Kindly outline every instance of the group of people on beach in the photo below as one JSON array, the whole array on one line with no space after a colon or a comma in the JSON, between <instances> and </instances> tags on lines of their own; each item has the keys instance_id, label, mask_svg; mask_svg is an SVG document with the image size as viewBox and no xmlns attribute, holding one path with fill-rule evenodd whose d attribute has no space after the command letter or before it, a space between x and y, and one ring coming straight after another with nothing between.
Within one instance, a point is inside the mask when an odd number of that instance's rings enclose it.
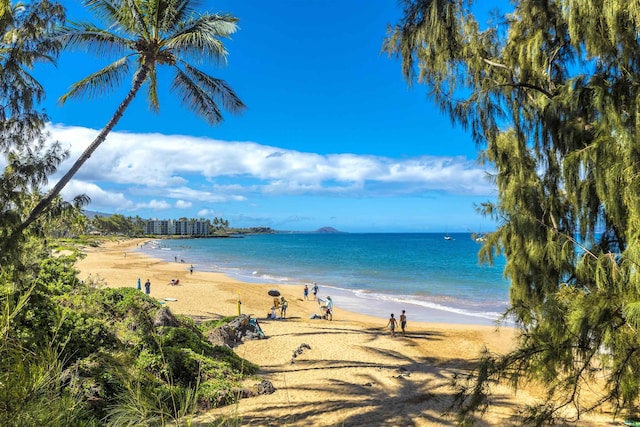
<instances>
[{"instance_id":1,"label":"group of people on beach","mask_svg":"<svg viewBox=\"0 0 640 427\"><path fill-rule=\"evenodd\" d=\"M312 292L314 297L314 301L317 300L317 296L319 289L319 288L316 282L311 289ZM309 300L309 288L307 284L305 284L303 292L303 296L304 300Z\"/></svg>"},{"instance_id":2,"label":"group of people on beach","mask_svg":"<svg viewBox=\"0 0 640 427\"><path fill-rule=\"evenodd\" d=\"M314 283L311 289L315 301L317 301L320 307L321 315L319 316L313 315L317 318L321 318L329 320L333 319L333 299L329 296L324 299L318 297L319 288L316 282ZM395 314L391 313L387 326L390 330L392 337L395 337L396 330L399 326L403 337L406 337L406 331L407 321L406 310L402 310L399 320L395 318ZM277 310L280 309L281 318L286 318L286 312L288 304L283 295L280 300L275 296L273 306L271 312L267 317L270 318L277 318ZM309 299L309 286L305 283L303 290L303 300L308 301Z\"/></svg>"},{"instance_id":3,"label":"group of people on beach","mask_svg":"<svg viewBox=\"0 0 640 427\"><path fill-rule=\"evenodd\" d=\"M317 283L314 283L310 291L313 293L313 300L318 302L320 308L321 314L318 316L314 315L314 317L321 318L329 320L333 320L333 304L332 297L328 296L324 299L318 297L319 289ZM303 291L303 299L307 301L309 300L309 286L305 283Z\"/></svg>"},{"instance_id":4,"label":"group of people on beach","mask_svg":"<svg viewBox=\"0 0 640 427\"><path fill-rule=\"evenodd\" d=\"M390 318L387 324L387 325L390 329L390 330L392 337L395 337L395 329L397 328L398 324L398 320L395 318L393 313L391 313ZM407 322L406 311L402 309L402 313L400 317L400 325L403 337L407 335L405 335L405 330Z\"/></svg>"},{"instance_id":5,"label":"group of people on beach","mask_svg":"<svg viewBox=\"0 0 640 427\"><path fill-rule=\"evenodd\" d=\"M267 318L276 319L278 318L277 314L277 310L280 310L280 318L286 318L286 313L288 306L288 302L283 295L279 300L276 296L274 299L274 303L271 309L271 313L267 314Z\"/></svg>"}]
</instances>

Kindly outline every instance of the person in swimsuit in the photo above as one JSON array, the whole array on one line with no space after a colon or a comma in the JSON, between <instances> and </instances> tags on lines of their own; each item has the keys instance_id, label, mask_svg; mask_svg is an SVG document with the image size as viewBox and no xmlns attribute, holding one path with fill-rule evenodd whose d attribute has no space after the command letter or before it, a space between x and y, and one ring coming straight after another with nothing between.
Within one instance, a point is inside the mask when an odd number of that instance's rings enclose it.
<instances>
[{"instance_id":1,"label":"person in swimsuit","mask_svg":"<svg viewBox=\"0 0 640 427\"><path fill-rule=\"evenodd\" d=\"M402 310L402 313L400 317L400 324L403 337L405 336L405 330L407 322L407 318L405 312L405 310Z\"/></svg>"},{"instance_id":2,"label":"person in swimsuit","mask_svg":"<svg viewBox=\"0 0 640 427\"><path fill-rule=\"evenodd\" d=\"M387 325L390 329L392 337L395 337L395 329L397 326L397 321L395 318L393 313L392 313L389 320Z\"/></svg>"}]
</instances>

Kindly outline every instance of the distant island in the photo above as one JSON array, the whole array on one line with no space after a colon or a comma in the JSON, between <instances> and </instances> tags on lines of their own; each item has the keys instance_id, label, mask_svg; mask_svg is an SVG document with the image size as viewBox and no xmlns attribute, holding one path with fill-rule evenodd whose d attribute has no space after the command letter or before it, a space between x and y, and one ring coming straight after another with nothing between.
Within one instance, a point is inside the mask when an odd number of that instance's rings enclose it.
<instances>
[{"instance_id":1,"label":"distant island","mask_svg":"<svg viewBox=\"0 0 640 427\"><path fill-rule=\"evenodd\" d=\"M319 233L344 233L340 231L339 231L332 227L323 227L318 229L314 232Z\"/></svg>"}]
</instances>

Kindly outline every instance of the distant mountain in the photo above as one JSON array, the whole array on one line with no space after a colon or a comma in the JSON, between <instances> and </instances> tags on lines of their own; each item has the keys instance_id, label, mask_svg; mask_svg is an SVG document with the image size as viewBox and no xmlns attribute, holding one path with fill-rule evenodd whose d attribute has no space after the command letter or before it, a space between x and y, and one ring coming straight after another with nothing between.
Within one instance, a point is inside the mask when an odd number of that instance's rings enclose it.
<instances>
[{"instance_id":1,"label":"distant mountain","mask_svg":"<svg viewBox=\"0 0 640 427\"><path fill-rule=\"evenodd\" d=\"M343 233L339 231L332 227L323 227L318 229L314 232L319 233Z\"/></svg>"},{"instance_id":2,"label":"distant mountain","mask_svg":"<svg viewBox=\"0 0 640 427\"><path fill-rule=\"evenodd\" d=\"M105 213L92 211L84 210L83 212L86 217L90 219L92 219L96 216L99 216L104 218L112 216L114 214L109 213Z\"/></svg>"}]
</instances>

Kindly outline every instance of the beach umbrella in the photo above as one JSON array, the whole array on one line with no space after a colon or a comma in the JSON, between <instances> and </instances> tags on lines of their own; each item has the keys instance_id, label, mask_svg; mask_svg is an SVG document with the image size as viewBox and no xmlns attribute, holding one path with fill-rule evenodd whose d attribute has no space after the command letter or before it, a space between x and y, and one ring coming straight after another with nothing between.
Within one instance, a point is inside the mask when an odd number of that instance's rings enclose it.
<instances>
[{"instance_id":1,"label":"beach umbrella","mask_svg":"<svg viewBox=\"0 0 640 427\"><path fill-rule=\"evenodd\" d=\"M268 290L268 295L273 297L277 297L280 296L280 292L277 290L273 289L269 291Z\"/></svg>"}]
</instances>

